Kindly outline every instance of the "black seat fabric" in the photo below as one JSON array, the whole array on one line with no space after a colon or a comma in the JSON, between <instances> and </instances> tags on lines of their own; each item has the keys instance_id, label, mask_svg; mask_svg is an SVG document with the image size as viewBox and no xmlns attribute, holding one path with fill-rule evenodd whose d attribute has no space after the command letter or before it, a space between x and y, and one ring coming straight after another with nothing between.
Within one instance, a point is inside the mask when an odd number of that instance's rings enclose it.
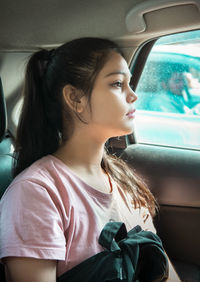
<instances>
[{"instance_id":1,"label":"black seat fabric","mask_svg":"<svg viewBox=\"0 0 200 282\"><path fill-rule=\"evenodd\" d=\"M10 136L9 132L7 132L4 137L2 141L0 141L0 155L8 154L12 154L13 150L13 141L11 137Z\"/></svg>"},{"instance_id":2,"label":"black seat fabric","mask_svg":"<svg viewBox=\"0 0 200 282\"><path fill-rule=\"evenodd\" d=\"M0 155L0 167L1 165L0 172L0 198L1 198L6 189L11 182L12 180L12 170L11 170L13 162L13 157L10 155Z\"/></svg>"},{"instance_id":3,"label":"black seat fabric","mask_svg":"<svg viewBox=\"0 0 200 282\"><path fill-rule=\"evenodd\" d=\"M172 262L176 270L180 277L181 281L188 282L199 282L200 280L200 266L183 262L174 260Z\"/></svg>"},{"instance_id":4,"label":"black seat fabric","mask_svg":"<svg viewBox=\"0 0 200 282\"><path fill-rule=\"evenodd\" d=\"M6 105L5 103L3 89L1 79L0 80L0 198L12 180L12 168L13 160L12 149L13 151L12 139L9 135L8 131L7 130L7 116Z\"/></svg>"}]
</instances>

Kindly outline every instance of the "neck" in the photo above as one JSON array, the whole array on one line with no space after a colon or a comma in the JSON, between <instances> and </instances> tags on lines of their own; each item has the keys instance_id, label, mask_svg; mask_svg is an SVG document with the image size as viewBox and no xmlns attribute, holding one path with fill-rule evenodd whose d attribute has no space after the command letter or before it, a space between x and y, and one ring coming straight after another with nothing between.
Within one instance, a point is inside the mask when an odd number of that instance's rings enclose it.
<instances>
[{"instance_id":1,"label":"neck","mask_svg":"<svg viewBox=\"0 0 200 282\"><path fill-rule=\"evenodd\" d=\"M63 161L67 165L73 169L80 171L84 171L90 174L95 174L102 170L101 166L101 162L103 157L105 140L92 136L89 134L87 134L87 131L81 132L80 129L77 133L76 130L71 137L67 142L60 146L60 147L54 155Z\"/></svg>"}]
</instances>

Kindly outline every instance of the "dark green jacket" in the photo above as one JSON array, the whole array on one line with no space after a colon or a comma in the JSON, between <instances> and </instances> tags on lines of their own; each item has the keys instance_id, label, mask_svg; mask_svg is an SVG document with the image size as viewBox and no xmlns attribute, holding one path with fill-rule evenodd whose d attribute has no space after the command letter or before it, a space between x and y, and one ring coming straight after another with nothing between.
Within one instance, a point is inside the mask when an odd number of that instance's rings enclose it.
<instances>
[{"instance_id":1,"label":"dark green jacket","mask_svg":"<svg viewBox=\"0 0 200 282\"><path fill-rule=\"evenodd\" d=\"M127 231L124 223L118 222L110 222L105 225L99 237L99 242L105 250L89 258L65 273L56 281L61 282L87 282L122 281L131 282L135 281L146 282L153 282L166 281L168 274L168 261L163 249L160 238L155 234L149 231L143 231L139 225L135 227L127 233Z\"/></svg>"}]
</instances>

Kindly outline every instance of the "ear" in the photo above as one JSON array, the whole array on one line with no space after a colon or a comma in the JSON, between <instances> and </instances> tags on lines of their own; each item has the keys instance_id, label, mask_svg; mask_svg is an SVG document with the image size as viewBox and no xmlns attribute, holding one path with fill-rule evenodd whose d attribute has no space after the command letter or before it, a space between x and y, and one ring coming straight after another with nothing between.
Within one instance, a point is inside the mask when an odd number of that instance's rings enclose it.
<instances>
[{"instance_id":1,"label":"ear","mask_svg":"<svg viewBox=\"0 0 200 282\"><path fill-rule=\"evenodd\" d=\"M69 84L68 85L65 85L64 89L63 87L63 97L65 102L69 107L71 110L76 112L79 113L83 112L84 108L84 102L82 98L84 98L83 94L82 97L80 91L73 86Z\"/></svg>"}]
</instances>

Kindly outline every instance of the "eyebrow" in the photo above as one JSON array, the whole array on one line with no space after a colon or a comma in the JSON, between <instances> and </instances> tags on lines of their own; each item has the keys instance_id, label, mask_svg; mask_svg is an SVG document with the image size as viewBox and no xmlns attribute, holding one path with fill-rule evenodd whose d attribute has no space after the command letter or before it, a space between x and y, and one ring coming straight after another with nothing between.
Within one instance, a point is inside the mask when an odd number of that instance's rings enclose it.
<instances>
[{"instance_id":1,"label":"eyebrow","mask_svg":"<svg viewBox=\"0 0 200 282\"><path fill-rule=\"evenodd\" d=\"M132 75L131 73L127 73L122 71L115 71L110 73L104 76L107 77L114 75L119 74L126 76L130 76L131 79Z\"/></svg>"}]
</instances>

